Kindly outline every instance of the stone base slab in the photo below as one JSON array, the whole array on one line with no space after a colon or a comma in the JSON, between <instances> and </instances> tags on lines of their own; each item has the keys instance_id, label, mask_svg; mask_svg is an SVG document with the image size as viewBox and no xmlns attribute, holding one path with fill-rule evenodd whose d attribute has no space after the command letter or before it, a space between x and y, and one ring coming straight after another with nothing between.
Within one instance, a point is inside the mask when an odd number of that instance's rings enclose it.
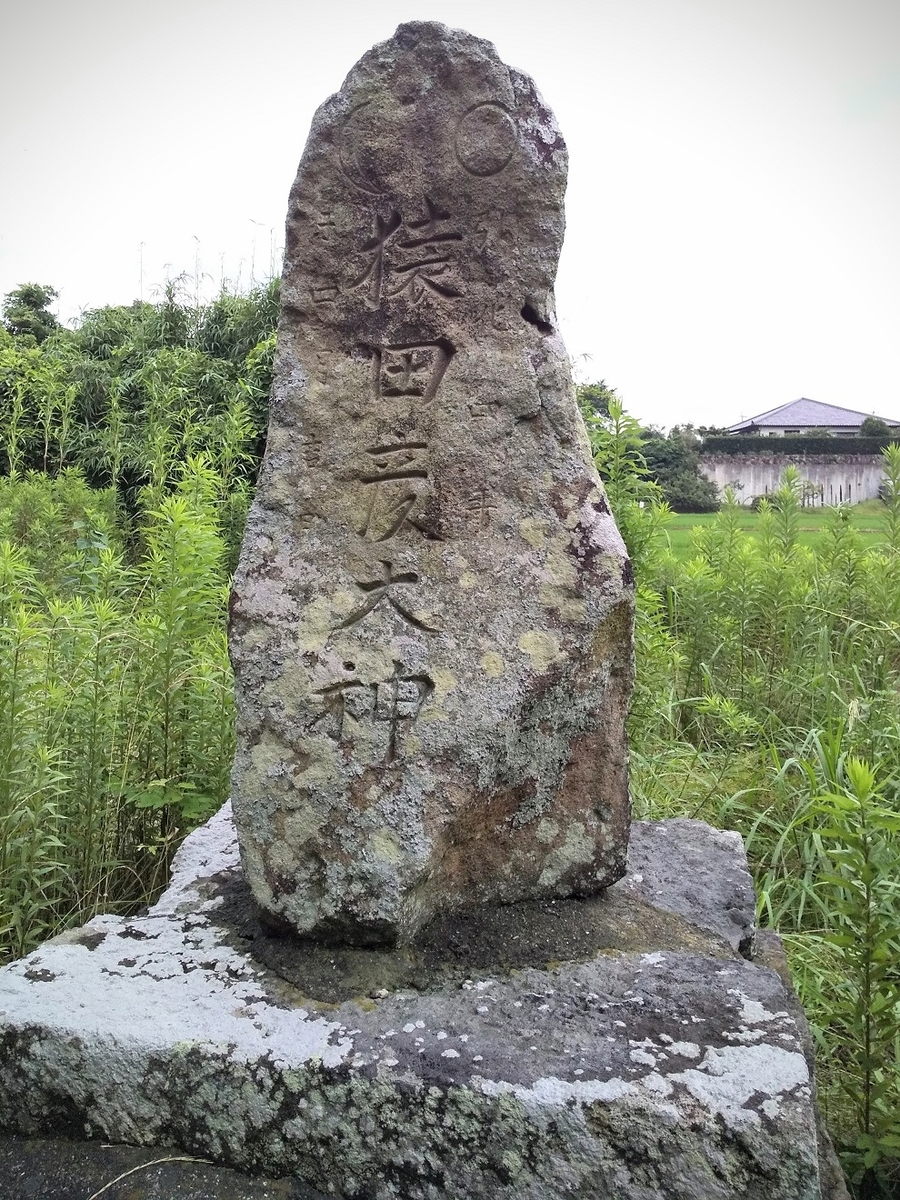
<instances>
[{"instance_id":1,"label":"stone base slab","mask_svg":"<svg viewBox=\"0 0 900 1200\"><path fill-rule=\"evenodd\" d=\"M752 934L753 894L739 837L688 820L635 825L627 877L602 898L521 906L453 920L417 950L390 954L280 945L286 980L263 963L279 956L278 944L257 927L243 884L228 806L183 844L169 890L144 917L99 917L0 971L0 1125L17 1134L55 1133L169 1147L245 1170L296 1177L329 1193L368 1200L506 1197L522 1200L604 1197L627 1200L820 1200L815 1099L795 1000L779 974L741 957ZM624 949L613 945L615 927L626 929ZM348 979L368 990L348 995Z\"/></svg>"}]
</instances>

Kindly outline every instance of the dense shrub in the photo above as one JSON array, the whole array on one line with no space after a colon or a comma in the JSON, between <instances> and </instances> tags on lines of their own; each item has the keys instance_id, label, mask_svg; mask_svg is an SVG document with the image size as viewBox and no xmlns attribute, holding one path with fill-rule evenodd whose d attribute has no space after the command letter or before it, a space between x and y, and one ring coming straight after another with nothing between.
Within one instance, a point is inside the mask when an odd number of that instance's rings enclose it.
<instances>
[{"instance_id":1,"label":"dense shrub","mask_svg":"<svg viewBox=\"0 0 900 1200\"><path fill-rule=\"evenodd\" d=\"M645 436L643 442L643 452L649 472L661 489L662 497L672 510L679 513L716 511L719 506L718 490L715 484L704 476L700 468L699 439L676 427L667 437Z\"/></svg>"},{"instance_id":2,"label":"dense shrub","mask_svg":"<svg viewBox=\"0 0 900 1200\"><path fill-rule=\"evenodd\" d=\"M0 492L0 517L11 537L0 539L0 957L24 953L61 925L87 920L98 910L127 910L150 899L166 881L171 855L186 830L225 801L233 747L232 684L223 631L227 584L224 544L217 530L213 480L200 461L187 465L179 487L141 520L144 555L133 567L126 562L107 513L111 496L99 492L96 507L82 506L84 483L76 476L7 482ZM16 520L24 511L16 493L27 492L30 520Z\"/></svg>"},{"instance_id":3,"label":"dense shrub","mask_svg":"<svg viewBox=\"0 0 900 1200\"><path fill-rule=\"evenodd\" d=\"M702 443L702 453L736 455L751 454L788 456L819 455L878 455L893 439L889 436L864 437L804 436L787 436L773 437L754 435L707 436Z\"/></svg>"},{"instance_id":4,"label":"dense shrub","mask_svg":"<svg viewBox=\"0 0 900 1200\"><path fill-rule=\"evenodd\" d=\"M0 957L23 953L61 925L85 920L99 910L127 910L148 901L166 881L170 857L184 833L226 799L233 746L232 682L224 635L225 601L264 441L278 293L274 283L243 296L225 294L201 309L180 302L173 284L159 302L89 311L75 331L62 329L36 305L52 299L52 289L16 290L6 308L7 328L0 331L0 560Z\"/></svg>"},{"instance_id":5,"label":"dense shrub","mask_svg":"<svg viewBox=\"0 0 900 1200\"><path fill-rule=\"evenodd\" d=\"M136 519L143 489L150 487L158 501L175 487L186 462L201 451L220 480L218 501L221 531L228 537L231 560L265 442L277 309L277 284L271 283L242 296L224 293L209 305L196 308L179 302L176 284L167 285L162 301L88 311L76 330L52 329L39 343L29 334L0 341L0 471L14 479L33 469L53 476L75 466L93 488L115 488L123 514Z\"/></svg>"}]
</instances>

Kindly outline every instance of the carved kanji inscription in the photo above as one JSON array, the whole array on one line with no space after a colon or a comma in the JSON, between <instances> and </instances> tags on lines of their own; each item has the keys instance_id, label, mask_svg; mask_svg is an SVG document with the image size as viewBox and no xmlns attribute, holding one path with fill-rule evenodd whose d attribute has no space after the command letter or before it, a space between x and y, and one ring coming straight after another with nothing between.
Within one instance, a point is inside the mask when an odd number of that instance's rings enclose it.
<instances>
[{"instance_id":1,"label":"carved kanji inscription","mask_svg":"<svg viewBox=\"0 0 900 1200\"><path fill-rule=\"evenodd\" d=\"M370 307L379 308L385 298L405 295L416 304L429 294L442 299L456 298L463 294L454 272L454 245L462 240L462 233L454 227L451 214L426 195L423 204L423 212L405 219L399 208L392 208L385 214L375 212L373 230L358 249L364 264L361 271L350 283L350 289L363 289Z\"/></svg>"},{"instance_id":2,"label":"carved kanji inscription","mask_svg":"<svg viewBox=\"0 0 900 1200\"><path fill-rule=\"evenodd\" d=\"M357 624L382 604L394 610L409 625L426 633L437 633L437 629L431 626L413 612L409 606L410 602L402 590L420 582L420 576L414 572L395 571L390 560L380 560L378 573L375 579L356 580L356 585L365 597L362 603L340 622L337 628L347 628Z\"/></svg>"},{"instance_id":3,"label":"carved kanji inscription","mask_svg":"<svg viewBox=\"0 0 900 1200\"><path fill-rule=\"evenodd\" d=\"M496 504L492 499L490 492L485 488L481 488L466 496L463 503L464 510L471 527L480 532L489 528L492 515L496 509Z\"/></svg>"},{"instance_id":4,"label":"carved kanji inscription","mask_svg":"<svg viewBox=\"0 0 900 1200\"><path fill-rule=\"evenodd\" d=\"M447 342L413 342L388 345L373 350L373 373L374 394L376 401L397 397L407 397L428 404L434 399L449 364L453 351L452 346Z\"/></svg>"},{"instance_id":5,"label":"carved kanji inscription","mask_svg":"<svg viewBox=\"0 0 900 1200\"><path fill-rule=\"evenodd\" d=\"M426 493L428 476L427 461L427 444L423 442L408 442L370 448L367 452L368 461L360 479L369 492L365 523L360 531L362 537L372 541L385 541L392 537L407 523L416 528L420 528L415 521L414 512Z\"/></svg>"},{"instance_id":6,"label":"carved kanji inscription","mask_svg":"<svg viewBox=\"0 0 900 1200\"><path fill-rule=\"evenodd\" d=\"M312 720L310 728L320 730L339 743L347 737L346 718L351 717L356 723L371 720L388 724L389 732L386 760L393 763L401 749L400 742L402 732L409 729L418 716L426 700L434 690L434 683L427 675L406 672L399 661L395 661L392 675L384 681L366 684L355 678L347 681L341 681L312 693L310 698L322 707L322 712Z\"/></svg>"}]
</instances>

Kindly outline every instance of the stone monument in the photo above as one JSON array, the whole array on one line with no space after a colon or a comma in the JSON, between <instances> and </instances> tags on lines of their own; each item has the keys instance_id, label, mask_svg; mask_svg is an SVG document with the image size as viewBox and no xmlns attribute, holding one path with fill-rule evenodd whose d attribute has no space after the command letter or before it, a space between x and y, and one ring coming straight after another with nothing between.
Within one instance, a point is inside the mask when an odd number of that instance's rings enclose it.
<instances>
[{"instance_id":1,"label":"stone monument","mask_svg":"<svg viewBox=\"0 0 900 1200\"><path fill-rule=\"evenodd\" d=\"M502 65L489 44L434 24L408 24L366 56L317 115L291 199L275 394L266 460L234 589L232 637L240 716L233 802L184 842L165 896L140 917L99 916L0 971L0 1129L174 1147L216 1163L291 1178L298 1195L369 1200L847 1200L829 1144L817 1120L810 1039L774 937L753 930L754 894L740 837L693 821L635 822L629 841L624 718L631 680L632 576L587 451L553 314L552 285L562 234L563 140L528 78Z\"/></svg>"},{"instance_id":2,"label":"stone monument","mask_svg":"<svg viewBox=\"0 0 900 1200\"><path fill-rule=\"evenodd\" d=\"M624 874L629 817L624 719L630 694L633 591L630 565L593 466L554 312L553 285L563 236L566 151L558 126L528 77L501 64L492 45L462 32L413 23L366 54L316 116L290 198L276 372L266 455L234 585L230 633L239 711L233 802L246 876L269 922L318 939L362 943L408 942L434 915L464 906L596 893Z\"/></svg>"}]
</instances>

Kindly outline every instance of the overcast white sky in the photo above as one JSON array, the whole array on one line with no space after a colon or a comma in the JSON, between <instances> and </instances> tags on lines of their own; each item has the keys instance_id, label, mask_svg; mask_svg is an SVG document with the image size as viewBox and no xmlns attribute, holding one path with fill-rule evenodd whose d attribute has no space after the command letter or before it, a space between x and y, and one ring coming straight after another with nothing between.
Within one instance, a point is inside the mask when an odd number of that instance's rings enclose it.
<instances>
[{"instance_id":1,"label":"overcast white sky","mask_svg":"<svg viewBox=\"0 0 900 1200\"><path fill-rule=\"evenodd\" d=\"M224 277L246 284L279 269L286 200L315 107L338 86L355 59L406 19L436 19L493 40L504 60L531 73L559 120L570 149L567 238L557 288L558 314L578 375L616 385L630 412L653 424L727 424L802 396L900 419L900 0L413 0L0 0L0 295L26 280L52 284L60 291L59 313L68 320L87 307L151 297L167 275L200 273L208 295Z\"/></svg>"}]
</instances>

